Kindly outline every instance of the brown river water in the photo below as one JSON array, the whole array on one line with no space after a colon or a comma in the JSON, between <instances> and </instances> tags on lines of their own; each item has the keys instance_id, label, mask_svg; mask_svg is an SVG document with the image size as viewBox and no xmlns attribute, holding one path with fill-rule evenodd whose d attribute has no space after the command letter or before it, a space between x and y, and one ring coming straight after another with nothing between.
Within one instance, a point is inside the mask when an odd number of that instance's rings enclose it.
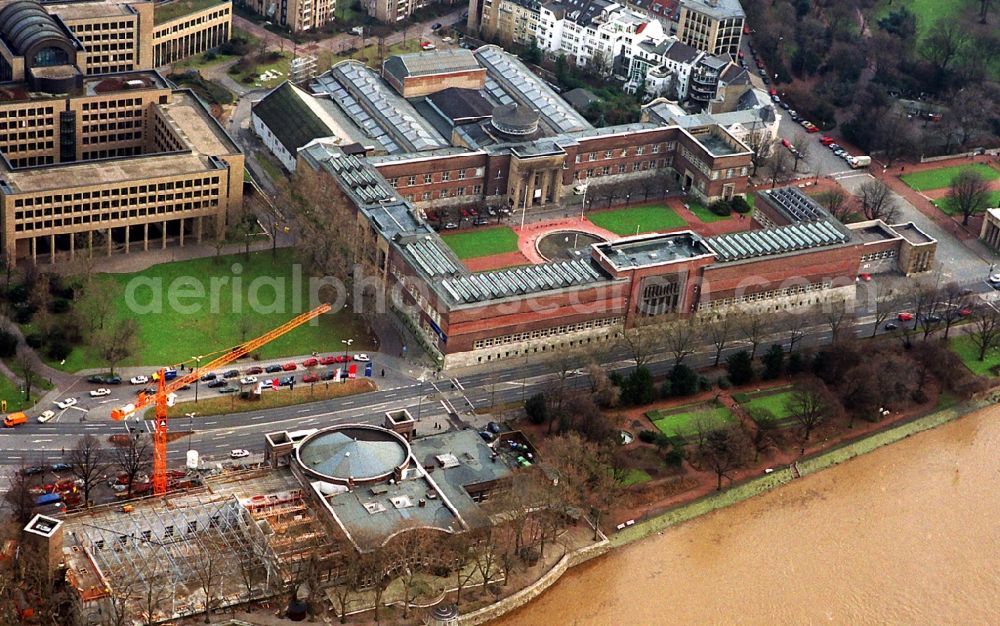
<instances>
[{"instance_id":1,"label":"brown river water","mask_svg":"<svg viewBox=\"0 0 1000 626\"><path fill-rule=\"evenodd\" d=\"M539 599L490 626L772 624L1000 625L1000 409L996 406L801 479L763 495L680 525L572 570Z\"/></svg>"}]
</instances>

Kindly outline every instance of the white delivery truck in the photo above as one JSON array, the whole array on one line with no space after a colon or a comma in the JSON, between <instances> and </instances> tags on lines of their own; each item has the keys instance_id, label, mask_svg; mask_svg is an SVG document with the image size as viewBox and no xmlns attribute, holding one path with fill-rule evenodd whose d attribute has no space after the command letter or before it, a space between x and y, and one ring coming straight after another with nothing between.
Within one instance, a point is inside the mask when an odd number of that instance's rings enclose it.
<instances>
[{"instance_id":1,"label":"white delivery truck","mask_svg":"<svg viewBox=\"0 0 1000 626\"><path fill-rule=\"evenodd\" d=\"M852 157L849 161L850 166L856 169L861 168L868 167L872 161L870 156L863 155L861 156Z\"/></svg>"}]
</instances>

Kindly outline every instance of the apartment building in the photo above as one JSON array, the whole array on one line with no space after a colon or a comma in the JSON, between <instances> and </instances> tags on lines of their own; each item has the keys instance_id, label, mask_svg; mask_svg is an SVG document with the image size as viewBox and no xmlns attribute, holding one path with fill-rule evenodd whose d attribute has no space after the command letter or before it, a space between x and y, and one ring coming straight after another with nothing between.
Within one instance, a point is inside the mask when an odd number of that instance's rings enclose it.
<instances>
[{"instance_id":1,"label":"apartment building","mask_svg":"<svg viewBox=\"0 0 1000 626\"><path fill-rule=\"evenodd\" d=\"M745 14L738 0L682 0L676 27L676 37L686 44L713 55L728 55L734 59L738 53L745 19Z\"/></svg>"},{"instance_id":2,"label":"apartment building","mask_svg":"<svg viewBox=\"0 0 1000 626\"><path fill-rule=\"evenodd\" d=\"M277 24L285 27L294 32L313 30L320 28L335 18L336 0L246 0L243 6Z\"/></svg>"},{"instance_id":3,"label":"apartment building","mask_svg":"<svg viewBox=\"0 0 1000 626\"><path fill-rule=\"evenodd\" d=\"M156 10L153 34L153 67L158 67L179 61L215 48L230 40L232 33L232 3L227 0L190 12L176 15L168 10L170 4L158 5Z\"/></svg>"},{"instance_id":4,"label":"apartment building","mask_svg":"<svg viewBox=\"0 0 1000 626\"><path fill-rule=\"evenodd\" d=\"M83 77L74 95L58 96L8 88L0 99L0 248L9 264L22 260L55 262L61 258L73 258L78 254L107 254L147 250L151 244L160 246L222 235L228 214L241 206L244 162L240 149L190 91L173 89L154 71Z\"/></svg>"}]
</instances>

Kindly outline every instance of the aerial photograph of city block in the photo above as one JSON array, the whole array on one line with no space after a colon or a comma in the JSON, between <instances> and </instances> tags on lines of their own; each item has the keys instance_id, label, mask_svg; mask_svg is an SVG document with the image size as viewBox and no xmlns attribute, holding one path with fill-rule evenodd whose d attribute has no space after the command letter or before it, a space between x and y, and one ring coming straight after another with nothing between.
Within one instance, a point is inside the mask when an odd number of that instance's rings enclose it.
<instances>
[{"instance_id":1,"label":"aerial photograph of city block","mask_svg":"<svg viewBox=\"0 0 1000 626\"><path fill-rule=\"evenodd\" d=\"M275 626L297 623L405 626L1000 625L1000 16L991 0L41 0L0 1L0 626Z\"/></svg>"}]
</instances>

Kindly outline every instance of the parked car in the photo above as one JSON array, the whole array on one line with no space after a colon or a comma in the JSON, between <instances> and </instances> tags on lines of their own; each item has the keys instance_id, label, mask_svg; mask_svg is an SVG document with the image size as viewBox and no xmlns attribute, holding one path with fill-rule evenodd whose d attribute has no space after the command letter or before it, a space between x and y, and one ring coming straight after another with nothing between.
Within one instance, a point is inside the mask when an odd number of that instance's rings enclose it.
<instances>
[{"instance_id":1,"label":"parked car","mask_svg":"<svg viewBox=\"0 0 1000 626\"><path fill-rule=\"evenodd\" d=\"M336 357L328 355L328 356L321 357L318 361L320 365L330 365L336 362Z\"/></svg>"},{"instance_id":2,"label":"parked car","mask_svg":"<svg viewBox=\"0 0 1000 626\"><path fill-rule=\"evenodd\" d=\"M315 373L308 373L303 376L302 381L304 383L311 383L318 382L320 379L319 375Z\"/></svg>"},{"instance_id":3,"label":"parked car","mask_svg":"<svg viewBox=\"0 0 1000 626\"><path fill-rule=\"evenodd\" d=\"M263 368L259 366L255 366L248 368L245 372L246 375L255 375L260 374L264 372Z\"/></svg>"},{"instance_id":4,"label":"parked car","mask_svg":"<svg viewBox=\"0 0 1000 626\"><path fill-rule=\"evenodd\" d=\"M827 146L833 153L842 148L838 144L834 142L834 143L827 144Z\"/></svg>"},{"instance_id":5,"label":"parked car","mask_svg":"<svg viewBox=\"0 0 1000 626\"><path fill-rule=\"evenodd\" d=\"M487 443L492 442L494 438L494 435L488 431L484 430L478 432L479 436Z\"/></svg>"},{"instance_id":6,"label":"parked car","mask_svg":"<svg viewBox=\"0 0 1000 626\"><path fill-rule=\"evenodd\" d=\"M293 371L297 369L297 364L293 362L289 362L282 365L281 368L282 371Z\"/></svg>"},{"instance_id":7,"label":"parked car","mask_svg":"<svg viewBox=\"0 0 1000 626\"><path fill-rule=\"evenodd\" d=\"M436 49L436 45L429 41L423 41L425 42L421 42L420 46L422 50L427 51L434 50Z\"/></svg>"},{"instance_id":8,"label":"parked car","mask_svg":"<svg viewBox=\"0 0 1000 626\"><path fill-rule=\"evenodd\" d=\"M337 355L334 359L334 363L344 363L353 361L351 355Z\"/></svg>"},{"instance_id":9,"label":"parked car","mask_svg":"<svg viewBox=\"0 0 1000 626\"><path fill-rule=\"evenodd\" d=\"M490 421L487 425L487 430L494 434L499 434L501 431L501 427L498 423L494 421Z\"/></svg>"},{"instance_id":10,"label":"parked car","mask_svg":"<svg viewBox=\"0 0 1000 626\"><path fill-rule=\"evenodd\" d=\"M278 364L273 364L266 367L265 370L266 373L274 373L282 371L282 366Z\"/></svg>"},{"instance_id":11,"label":"parked car","mask_svg":"<svg viewBox=\"0 0 1000 626\"><path fill-rule=\"evenodd\" d=\"M56 401L56 406L60 409L64 410L76 405L78 401L76 398L66 398L62 400L57 402Z\"/></svg>"},{"instance_id":12,"label":"parked car","mask_svg":"<svg viewBox=\"0 0 1000 626\"><path fill-rule=\"evenodd\" d=\"M790 148L791 144L787 139L783 138L781 140L782 147L783 146L786 148Z\"/></svg>"},{"instance_id":13,"label":"parked car","mask_svg":"<svg viewBox=\"0 0 1000 626\"><path fill-rule=\"evenodd\" d=\"M72 469L72 465L65 463L55 463L49 468L55 472L64 471L68 471Z\"/></svg>"},{"instance_id":14,"label":"parked car","mask_svg":"<svg viewBox=\"0 0 1000 626\"><path fill-rule=\"evenodd\" d=\"M943 319L940 315L936 314L929 314L924 317L925 322L930 323L940 323Z\"/></svg>"},{"instance_id":15,"label":"parked car","mask_svg":"<svg viewBox=\"0 0 1000 626\"><path fill-rule=\"evenodd\" d=\"M360 362L367 362L371 360L369 356L365 353L359 353L353 355L353 360Z\"/></svg>"},{"instance_id":16,"label":"parked car","mask_svg":"<svg viewBox=\"0 0 1000 626\"><path fill-rule=\"evenodd\" d=\"M134 385L145 384L149 382L149 378L143 375L139 375L131 378L130 383Z\"/></svg>"},{"instance_id":17,"label":"parked car","mask_svg":"<svg viewBox=\"0 0 1000 626\"><path fill-rule=\"evenodd\" d=\"M47 470L47 468L43 466L29 466L31 467L26 467L19 471L22 476L28 476L44 474Z\"/></svg>"},{"instance_id":18,"label":"parked car","mask_svg":"<svg viewBox=\"0 0 1000 626\"><path fill-rule=\"evenodd\" d=\"M238 387L230 384L226 384L225 386L218 389L219 394L223 394L234 393L239 391Z\"/></svg>"},{"instance_id":19,"label":"parked car","mask_svg":"<svg viewBox=\"0 0 1000 626\"><path fill-rule=\"evenodd\" d=\"M323 373L320 377L321 380L326 381L333 380L335 377L336 371L334 368Z\"/></svg>"},{"instance_id":20,"label":"parked car","mask_svg":"<svg viewBox=\"0 0 1000 626\"><path fill-rule=\"evenodd\" d=\"M435 23L431 26L431 30L434 31L438 30L443 27L441 23Z\"/></svg>"},{"instance_id":21,"label":"parked car","mask_svg":"<svg viewBox=\"0 0 1000 626\"><path fill-rule=\"evenodd\" d=\"M317 365L318 365L319 361L317 358L310 358L303 361L302 366L305 367L313 367Z\"/></svg>"},{"instance_id":22,"label":"parked car","mask_svg":"<svg viewBox=\"0 0 1000 626\"><path fill-rule=\"evenodd\" d=\"M488 217L482 216L484 217L477 217L474 222L474 224L478 226L482 225L486 225L490 223L490 221Z\"/></svg>"},{"instance_id":23,"label":"parked car","mask_svg":"<svg viewBox=\"0 0 1000 626\"><path fill-rule=\"evenodd\" d=\"M458 228L458 224L454 222L449 221L444 224L444 228L447 230L451 230L456 229Z\"/></svg>"},{"instance_id":24,"label":"parked car","mask_svg":"<svg viewBox=\"0 0 1000 626\"><path fill-rule=\"evenodd\" d=\"M101 397L106 396L111 394L111 390L107 388L97 388L99 389L92 390L88 393L92 397Z\"/></svg>"},{"instance_id":25,"label":"parked car","mask_svg":"<svg viewBox=\"0 0 1000 626\"><path fill-rule=\"evenodd\" d=\"M290 386L294 384L295 380L295 376L287 376L282 378L279 382L279 386Z\"/></svg>"},{"instance_id":26,"label":"parked car","mask_svg":"<svg viewBox=\"0 0 1000 626\"><path fill-rule=\"evenodd\" d=\"M201 376L200 380L203 382L213 381L217 379L217 375L214 373L207 373L202 376Z\"/></svg>"},{"instance_id":27,"label":"parked car","mask_svg":"<svg viewBox=\"0 0 1000 626\"><path fill-rule=\"evenodd\" d=\"M137 391L137 394L143 393L147 395L152 395L156 394L156 388L152 387L146 387Z\"/></svg>"},{"instance_id":28,"label":"parked car","mask_svg":"<svg viewBox=\"0 0 1000 626\"><path fill-rule=\"evenodd\" d=\"M234 459L245 458L250 456L250 451L243 449L235 449L230 452L230 457Z\"/></svg>"},{"instance_id":29,"label":"parked car","mask_svg":"<svg viewBox=\"0 0 1000 626\"><path fill-rule=\"evenodd\" d=\"M827 135L822 135L819 140L822 145L827 146L835 142L835 140L831 137Z\"/></svg>"},{"instance_id":30,"label":"parked car","mask_svg":"<svg viewBox=\"0 0 1000 626\"><path fill-rule=\"evenodd\" d=\"M52 419L55 415L55 412L51 410L44 410L37 418L38 423L45 423Z\"/></svg>"},{"instance_id":31,"label":"parked car","mask_svg":"<svg viewBox=\"0 0 1000 626\"><path fill-rule=\"evenodd\" d=\"M962 308L958 311L958 315L961 317L966 317L971 315L973 311L969 308Z\"/></svg>"},{"instance_id":32,"label":"parked car","mask_svg":"<svg viewBox=\"0 0 1000 626\"><path fill-rule=\"evenodd\" d=\"M902 322L908 322L913 320L913 314L908 312L901 312L897 315L897 319Z\"/></svg>"},{"instance_id":33,"label":"parked car","mask_svg":"<svg viewBox=\"0 0 1000 626\"><path fill-rule=\"evenodd\" d=\"M87 378L87 382L94 384L120 384L122 380L120 376L114 375L92 375Z\"/></svg>"},{"instance_id":34,"label":"parked car","mask_svg":"<svg viewBox=\"0 0 1000 626\"><path fill-rule=\"evenodd\" d=\"M870 274L866 273L862 273L858 275L858 278L862 281L866 282L870 282L872 280L872 276Z\"/></svg>"},{"instance_id":35,"label":"parked car","mask_svg":"<svg viewBox=\"0 0 1000 626\"><path fill-rule=\"evenodd\" d=\"M254 376L247 376L240 379L239 383L242 385L251 385L256 383L258 379Z\"/></svg>"},{"instance_id":36,"label":"parked car","mask_svg":"<svg viewBox=\"0 0 1000 626\"><path fill-rule=\"evenodd\" d=\"M224 372L222 376L226 379L230 379L239 377L239 369L231 369Z\"/></svg>"},{"instance_id":37,"label":"parked car","mask_svg":"<svg viewBox=\"0 0 1000 626\"><path fill-rule=\"evenodd\" d=\"M208 382L208 388L216 388L223 387L227 384L225 380L220 379L216 379Z\"/></svg>"}]
</instances>

